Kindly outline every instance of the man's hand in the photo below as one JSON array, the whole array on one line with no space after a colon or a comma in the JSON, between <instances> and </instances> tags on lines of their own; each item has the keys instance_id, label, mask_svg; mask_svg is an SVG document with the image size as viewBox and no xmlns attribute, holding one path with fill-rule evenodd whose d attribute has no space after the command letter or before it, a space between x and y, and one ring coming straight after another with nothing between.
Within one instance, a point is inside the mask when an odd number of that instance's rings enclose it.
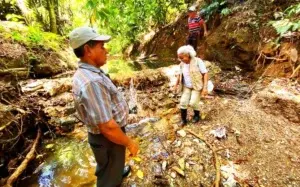
<instances>
[{"instance_id":1,"label":"man's hand","mask_svg":"<svg viewBox=\"0 0 300 187\"><path fill-rule=\"evenodd\" d=\"M203 97L207 96L208 92L207 89L202 89L201 93L201 97Z\"/></svg>"},{"instance_id":2,"label":"man's hand","mask_svg":"<svg viewBox=\"0 0 300 187\"><path fill-rule=\"evenodd\" d=\"M207 37L208 33L206 32L204 32L204 37Z\"/></svg>"},{"instance_id":3,"label":"man's hand","mask_svg":"<svg viewBox=\"0 0 300 187\"><path fill-rule=\"evenodd\" d=\"M139 150L139 145L135 142L131 140L130 141L127 147L131 154L129 155L133 156L136 156Z\"/></svg>"}]
</instances>

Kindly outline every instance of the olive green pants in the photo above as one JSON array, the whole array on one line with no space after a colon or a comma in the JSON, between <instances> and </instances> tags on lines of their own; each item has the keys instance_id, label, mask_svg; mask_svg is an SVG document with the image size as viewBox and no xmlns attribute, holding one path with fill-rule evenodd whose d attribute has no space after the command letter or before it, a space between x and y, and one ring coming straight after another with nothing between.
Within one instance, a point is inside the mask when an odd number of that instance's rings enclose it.
<instances>
[{"instance_id":1,"label":"olive green pants","mask_svg":"<svg viewBox=\"0 0 300 187\"><path fill-rule=\"evenodd\" d=\"M190 88L184 87L183 86L183 90L182 95L180 101L180 108L183 109L187 109L188 107L189 106L193 108L195 110L199 111L200 109L199 103L200 101L200 91L195 90Z\"/></svg>"}]
</instances>

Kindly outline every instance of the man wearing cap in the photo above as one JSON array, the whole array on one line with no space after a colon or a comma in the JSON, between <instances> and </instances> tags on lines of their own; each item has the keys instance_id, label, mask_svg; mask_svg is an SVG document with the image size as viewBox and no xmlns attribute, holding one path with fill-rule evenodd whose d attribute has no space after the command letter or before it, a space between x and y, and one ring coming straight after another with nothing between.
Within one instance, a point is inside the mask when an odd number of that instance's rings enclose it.
<instances>
[{"instance_id":1,"label":"man wearing cap","mask_svg":"<svg viewBox=\"0 0 300 187\"><path fill-rule=\"evenodd\" d=\"M188 17L189 15L188 22L189 34L186 43L188 45L192 45L196 52L197 50L197 48L198 38L204 36L202 35L207 36L207 30L205 22L198 14L197 16L196 8L195 6L191 6L188 10ZM202 31L201 27L203 27L204 31L204 34Z\"/></svg>"},{"instance_id":2,"label":"man wearing cap","mask_svg":"<svg viewBox=\"0 0 300 187\"><path fill-rule=\"evenodd\" d=\"M129 110L128 106L123 97L112 82L102 71L99 67L103 66L106 62L107 54L104 44L110 40L110 36L97 34L91 27L81 27L73 30L70 34L70 44L73 49L76 56L80 59L77 70L74 75L73 80L73 92L76 109L79 115L80 120L87 126L88 134L88 141L94 154L97 163L95 175L97 176L97 187L115 187L121 185L125 159L125 148L127 147L132 155L136 155L139 149L137 144L124 134Z\"/></svg>"}]
</instances>

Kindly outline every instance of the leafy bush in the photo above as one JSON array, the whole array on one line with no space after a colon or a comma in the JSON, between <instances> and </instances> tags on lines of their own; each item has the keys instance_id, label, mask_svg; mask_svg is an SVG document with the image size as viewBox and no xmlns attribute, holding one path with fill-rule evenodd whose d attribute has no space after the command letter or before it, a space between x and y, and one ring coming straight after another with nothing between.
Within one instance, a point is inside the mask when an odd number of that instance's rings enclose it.
<instances>
[{"instance_id":1,"label":"leafy bush","mask_svg":"<svg viewBox=\"0 0 300 187\"><path fill-rule=\"evenodd\" d=\"M291 31L295 32L296 31L300 31L300 23L299 16L298 16L300 13L300 4L296 4L298 5L293 5L287 8L284 12L281 20L271 21L269 22L275 29L280 36L282 36L288 32Z\"/></svg>"},{"instance_id":2,"label":"leafy bush","mask_svg":"<svg viewBox=\"0 0 300 187\"><path fill-rule=\"evenodd\" d=\"M103 32L108 33L113 36L116 40L115 39L116 44L121 44L113 48L114 52L120 52L123 48L128 46L128 44L132 43L138 40L140 36L144 33L169 23L173 20L184 10L186 10L186 5L184 0L162 0L158 1L140 0L115 1L105 0L101 1L97 0L86 0L86 2L83 11L87 12L86 16L89 16L90 26L99 26L99 33Z\"/></svg>"},{"instance_id":3,"label":"leafy bush","mask_svg":"<svg viewBox=\"0 0 300 187\"><path fill-rule=\"evenodd\" d=\"M0 35L4 36L4 38L11 39L15 42L21 43L29 47L35 47L40 46L46 49L51 49L56 51L60 50L63 44L63 40L64 38L58 35L51 33L42 31L40 26L36 24L31 26L25 27L27 26L22 25L22 27L19 27L21 23L14 23L14 25L9 28L7 28L3 26L0 27Z\"/></svg>"},{"instance_id":4,"label":"leafy bush","mask_svg":"<svg viewBox=\"0 0 300 187\"><path fill-rule=\"evenodd\" d=\"M225 0L212 0L212 2L211 3L204 6L201 11L203 15L204 15L206 20L208 20L214 15L217 13L219 13L223 16L226 16L230 14L231 13L230 9L226 7L227 1Z\"/></svg>"},{"instance_id":5,"label":"leafy bush","mask_svg":"<svg viewBox=\"0 0 300 187\"><path fill-rule=\"evenodd\" d=\"M14 14L7 14L6 17L7 20L10 21L18 22L22 22L24 19L22 16Z\"/></svg>"},{"instance_id":6,"label":"leafy bush","mask_svg":"<svg viewBox=\"0 0 300 187\"><path fill-rule=\"evenodd\" d=\"M290 17L294 15L300 14L300 3L296 5L293 5L289 7L284 11L287 16Z\"/></svg>"},{"instance_id":7,"label":"leafy bush","mask_svg":"<svg viewBox=\"0 0 300 187\"><path fill-rule=\"evenodd\" d=\"M221 16L224 17L228 16L231 12L232 11L228 8L225 8L221 10Z\"/></svg>"},{"instance_id":8,"label":"leafy bush","mask_svg":"<svg viewBox=\"0 0 300 187\"><path fill-rule=\"evenodd\" d=\"M276 29L277 33L281 36L285 34L289 31L298 31L296 30L300 31L300 20L296 22L294 22L289 19L282 19L284 20L272 21L270 22L272 26Z\"/></svg>"}]
</instances>

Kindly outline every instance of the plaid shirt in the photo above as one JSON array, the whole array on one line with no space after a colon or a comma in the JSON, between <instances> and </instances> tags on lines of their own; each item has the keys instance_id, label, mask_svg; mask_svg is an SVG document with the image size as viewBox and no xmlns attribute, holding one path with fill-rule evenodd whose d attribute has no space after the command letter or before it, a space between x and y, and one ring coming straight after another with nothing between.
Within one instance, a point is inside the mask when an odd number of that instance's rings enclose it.
<instances>
[{"instance_id":1,"label":"plaid shirt","mask_svg":"<svg viewBox=\"0 0 300 187\"><path fill-rule=\"evenodd\" d=\"M75 107L79 115L79 117L87 126L88 132L95 134L100 134L100 131L98 125L102 123L105 123L112 119L112 118L122 127L126 125L129 111L128 105L123 97L119 92L116 87L112 82L100 69L86 63L79 62L79 67L75 73L73 77L73 92L75 104Z\"/></svg>"}]
</instances>

